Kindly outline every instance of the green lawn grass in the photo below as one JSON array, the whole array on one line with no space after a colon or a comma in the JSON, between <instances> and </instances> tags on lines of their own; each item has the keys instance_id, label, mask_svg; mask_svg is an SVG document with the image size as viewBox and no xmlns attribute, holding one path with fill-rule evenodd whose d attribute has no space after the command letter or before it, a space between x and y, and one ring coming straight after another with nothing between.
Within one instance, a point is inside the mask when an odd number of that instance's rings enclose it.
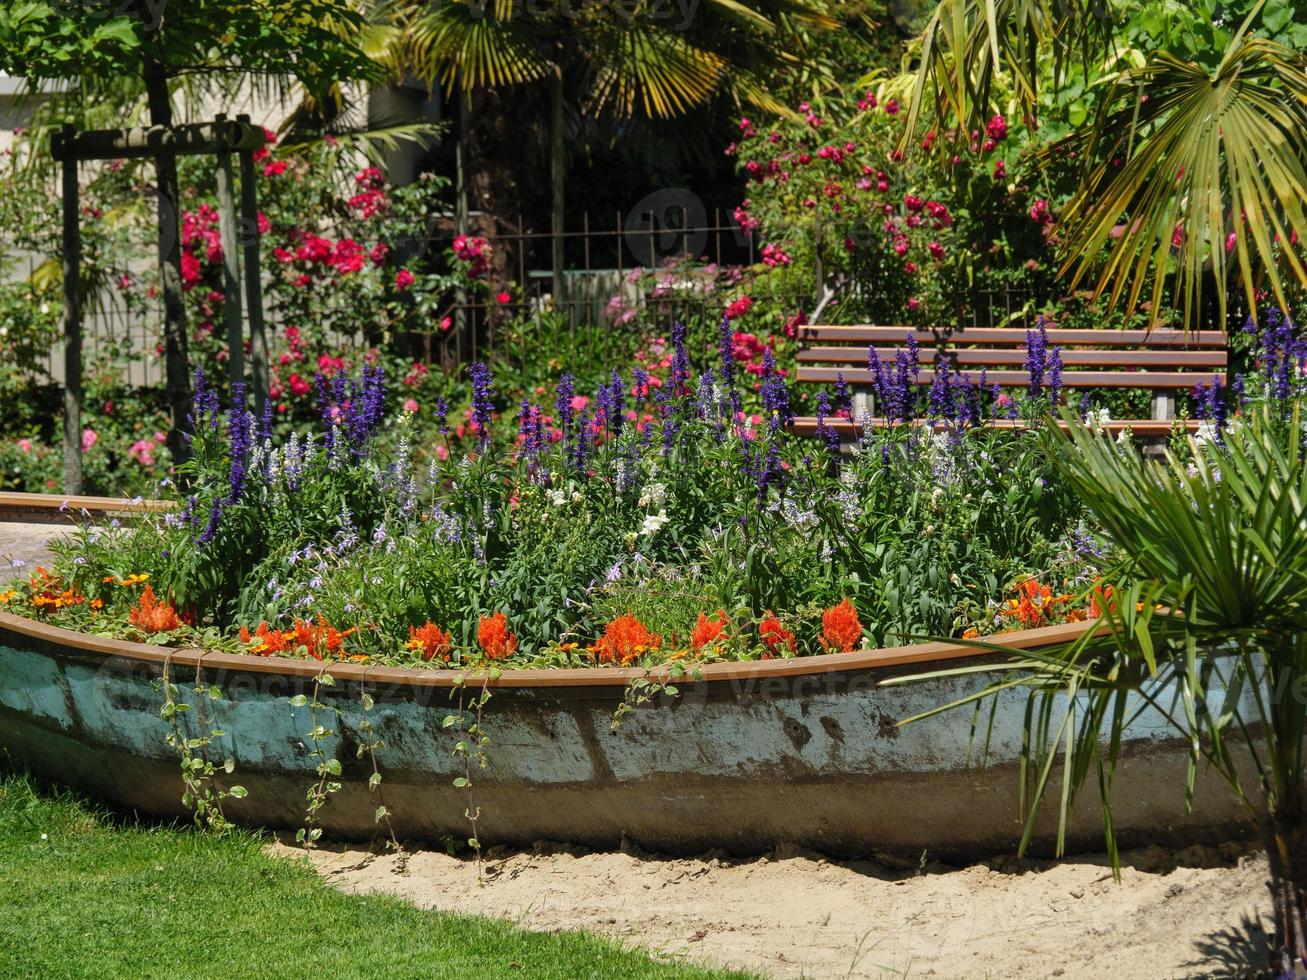
<instances>
[{"instance_id":1,"label":"green lawn grass","mask_svg":"<svg viewBox=\"0 0 1307 980\"><path fill-rule=\"evenodd\" d=\"M659 963L601 937L578 932L554 935L530 933L492 919L425 911L399 899L348 895L326 886L303 862L267 857L256 834L236 833L221 837L176 827L124 821L98 811L72 795L39 790L25 777L0 778L0 976L218 976L337 977L370 976L579 978L584 977L726 977L725 973L678 964ZM476 913L476 890L465 896L468 913Z\"/></svg>"}]
</instances>

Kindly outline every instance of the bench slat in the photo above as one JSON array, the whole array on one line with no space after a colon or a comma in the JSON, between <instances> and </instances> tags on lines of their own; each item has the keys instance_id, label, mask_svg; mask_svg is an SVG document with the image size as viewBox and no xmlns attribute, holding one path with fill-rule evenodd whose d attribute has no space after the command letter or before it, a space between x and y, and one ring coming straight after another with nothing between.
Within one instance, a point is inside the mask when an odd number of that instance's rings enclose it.
<instances>
[{"instance_id":1,"label":"bench slat","mask_svg":"<svg viewBox=\"0 0 1307 980\"><path fill-rule=\"evenodd\" d=\"M1227 379L1223 371L1209 374L1122 370L1118 371L1085 370L1081 371L1063 371L1060 384L1066 387L1169 389L1188 389L1199 383L1207 383L1217 377L1223 386ZM835 383L841 375L849 385L869 386L873 381L872 373L864 368L844 370L836 368L804 366L799 368L796 377L797 382ZM1025 371L998 370L987 372L987 383L1007 387L1023 387L1029 383L1029 374ZM927 385L933 383L935 371L924 367L915 375L914 384ZM971 377L971 381L979 381L978 377Z\"/></svg>"},{"instance_id":2,"label":"bench slat","mask_svg":"<svg viewBox=\"0 0 1307 980\"><path fill-rule=\"evenodd\" d=\"M1110 350L1073 348L1060 352L1063 366L1083 366L1181 368L1224 368L1229 360L1224 350L1175 351L1167 350ZM964 366L1024 366L1026 351L1013 349L968 349L948 348L942 353L945 360ZM813 347L797 353L799 363L820 364L845 364L866 367L868 350L855 347ZM919 358L922 364L933 364L942 357L938 348L922 346L919 350ZM878 357L889 366L900 348L876 348Z\"/></svg>"},{"instance_id":3,"label":"bench slat","mask_svg":"<svg viewBox=\"0 0 1307 980\"><path fill-rule=\"evenodd\" d=\"M1023 328L962 328L914 329L903 326L853 325L811 325L800 328L799 339L810 342L904 345L909 332L920 345L935 345L941 342L1025 346L1027 331ZM1140 330L1075 329L1047 329L1045 338L1049 344L1061 346L1114 347L1138 347L1225 348L1228 337L1221 331L1185 331L1172 329Z\"/></svg>"},{"instance_id":4,"label":"bench slat","mask_svg":"<svg viewBox=\"0 0 1307 980\"><path fill-rule=\"evenodd\" d=\"M1170 435L1173 425L1177 425L1187 432L1196 432L1200 424L1200 420L1190 419L1176 422L1146 419L1111 420L1103 426L1105 430L1116 433L1128 428L1137 436L1147 438L1165 437ZM851 420L839 419L828 419L826 424L844 440L856 438L862 427ZM798 436L810 437L817 435L817 419L813 417L797 417L789 428L792 433ZM999 419L986 420L982 427L1010 430L1026 428L1030 425L1022 420ZM872 418L872 427L883 428L904 423L893 423L883 418ZM929 425L938 431L947 428L946 423L918 421L915 425ZM1066 424L1058 419L1057 424L1065 429Z\"/></svg>"}]
</instances>

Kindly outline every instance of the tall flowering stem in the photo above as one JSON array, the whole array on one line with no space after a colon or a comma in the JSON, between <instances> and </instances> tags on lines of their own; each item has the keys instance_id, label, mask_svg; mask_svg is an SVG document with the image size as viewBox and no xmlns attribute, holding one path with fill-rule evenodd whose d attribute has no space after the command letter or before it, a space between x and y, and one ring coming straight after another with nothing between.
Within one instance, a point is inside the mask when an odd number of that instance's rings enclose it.
<instances>
[{"instance_id":1,"label":"tall flowering stem","mask_svg":"<svg viewBox=\"0 0 1307 980\"><path fill-rule=\"evenodd\" d=\"M477 430L479 444L483 450L489 443L493 413L493 378L489 368L484 362L476 362L469 366L468 374L472 384L472 419Z\"/></svg>"}]
</instances>

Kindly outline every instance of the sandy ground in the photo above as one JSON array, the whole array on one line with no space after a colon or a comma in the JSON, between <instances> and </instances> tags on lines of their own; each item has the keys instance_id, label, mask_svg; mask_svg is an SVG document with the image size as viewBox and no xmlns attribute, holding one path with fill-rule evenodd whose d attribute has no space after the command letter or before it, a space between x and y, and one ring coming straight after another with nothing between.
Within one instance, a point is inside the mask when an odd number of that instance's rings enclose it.
<instances>
[{"instance_id":1,"label":"sandy ground","mask_svg":"<svg viewBox=\"0 0 1307 980\"><path fill-rule=\"evenodd\" d=\"M776 977L889 977L1101 978L1243 977L1265 961L1266 867L1264 857L1241 844L1171 853L1155 848L1125 853L1121 883L1115 883L1102 855L1045 863L1002 858L964 868L894 870L870 863L839 863L784 847L768 858L736 861L726 857L666 858L630 852L590 853L559 845L540 844L531 852L491 854L479 888L474 863L433 851L375 855L362 850L324 848L312 856L313 865L334 885L348 891L393 893L426 907L504 917L532 930L590 929L660 955L740 968ZM301 853L285 843L271 848L285 856Z\"/></svg>"},{"instance_id":2,"label":"sandy ground","mask_svg":"<svg viewBox=\"0 0 1307 980\"><path fill-rule=\"evenodd\" d=\"M6 521L0 523L0 583L6 582L15 576L27 572L36 564L49 564L52 557L46 543L53 537L67 532L69 526L46 523L23 523Z\"/></svg>"}]
</instances>

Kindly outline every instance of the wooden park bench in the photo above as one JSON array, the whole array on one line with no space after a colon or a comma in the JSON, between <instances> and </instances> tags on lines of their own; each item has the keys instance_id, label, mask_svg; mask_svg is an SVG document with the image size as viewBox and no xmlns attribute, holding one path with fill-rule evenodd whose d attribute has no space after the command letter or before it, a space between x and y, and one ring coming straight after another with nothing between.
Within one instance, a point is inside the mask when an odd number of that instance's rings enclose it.
<instances>
[{"instance_id":1,"label":"wooden park bench","mask_svg":"<svg viewBox=\"0 0 1307 980\"><path fill-rule=\"evenodd\" d=\"M947 362L951 372L979 382L982 370L987 384L1009 389L1025 388L1029 382L1026 360L1027 331L1023 328L914 329L901 326L815 326L801 327L800 340L806 345L798 354L797 382L834 385L841 376L854 394L853 421L836 419L827 422L845 441L856 436L863 413L870 414L875 425L889 424L877 416L871 395L874 379L868 367L869 348L874 348L883 364L893 367L898 349L905 349L909 333L917 343L920 368L914 378L915 385L929 387L935 378L934 365ZM1226 384L1227 338L1222 331L1047 329L1045 336L1048 349L1060 348L1063 389L1142 389L1151 392L1151 418L1112 420L1107 427L1115 432L1127 428L1141 437L1165 437L1174 426L1177 392L1216 379ZM817 418L796 418L793 431L807 436L816 433ZM1023 424L1000 417L987 424L1004 427ZM1195 430L1198 421L1189 419L1185 427Z\"/></svg>"}]
</instances>

